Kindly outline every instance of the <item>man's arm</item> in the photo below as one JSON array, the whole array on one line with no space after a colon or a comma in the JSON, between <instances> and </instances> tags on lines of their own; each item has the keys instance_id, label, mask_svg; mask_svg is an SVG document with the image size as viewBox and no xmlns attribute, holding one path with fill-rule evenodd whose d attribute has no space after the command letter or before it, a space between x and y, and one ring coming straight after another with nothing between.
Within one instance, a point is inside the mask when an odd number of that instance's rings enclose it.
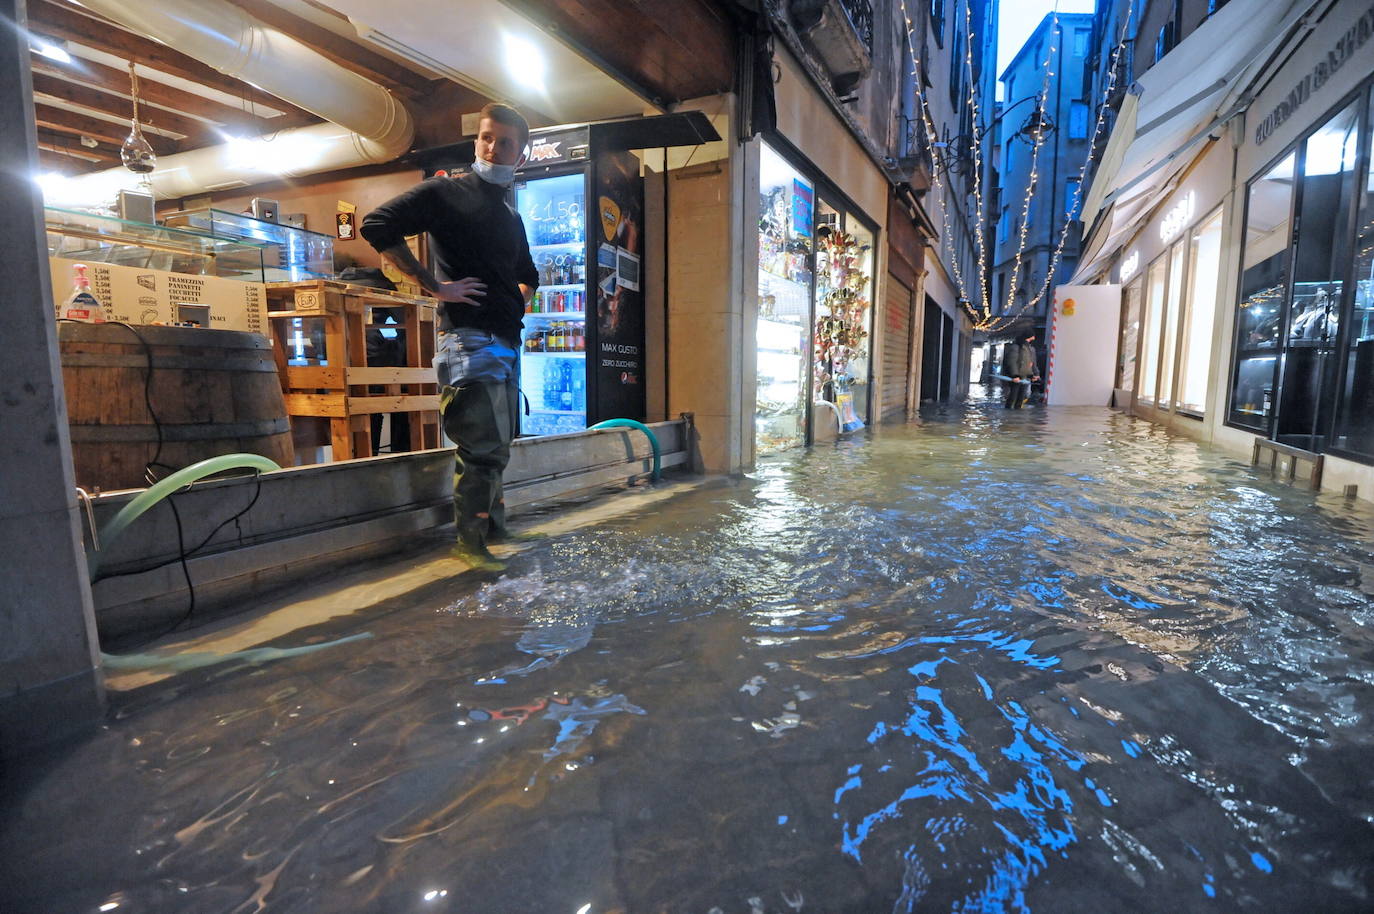
<instances>
[{"instance_id":1,"label":"man's arm","mask_svg":"<svg viewBox=\"0 0 1374 914\"><path fill-rule=\"evenodd\" d=\"M454 282L440 282L413 254L405 242L405 237L426 231L439 218L436 210L443 202L435 197L433 181L425 181L371 211L363 220L360 233L381 255L439 300L481 306L486 286L473 276Z\"/></svg>"},{"instance_id":2,"label":"man's arm","mask_svg":"<svg viewBox=\"0 0 1374 914\"><path fill-rule=\"evenodd\" d=\"M485 284L475 277L468 277L458 281L441 282L415 257L406 244L402 242L379 252L385 257L400 271L413 279L424 289L441 301L460 303L479 307L484 304L480 299L485 296Z\"/></svg>"},{"instance_id":3,"label":"man's arm","mask_svg":"<svg viewBox=\"0 0 1374 914\"><path fill-rule=\"evenodd\" d=\"M406 243L402 242L378 252L390 262L401 272L415 281L424 289L432 294L436 294L440 284L436 277L416 258Z\"/></svg>"}]
</instances>

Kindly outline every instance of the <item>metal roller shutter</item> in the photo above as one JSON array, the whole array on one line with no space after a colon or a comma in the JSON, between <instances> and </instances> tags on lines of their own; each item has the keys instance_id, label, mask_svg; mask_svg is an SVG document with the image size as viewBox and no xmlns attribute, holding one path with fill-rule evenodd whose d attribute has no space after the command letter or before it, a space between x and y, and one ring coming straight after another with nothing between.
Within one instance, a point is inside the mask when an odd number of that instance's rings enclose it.
<instances>
[{"instance_id":1,"label":"metal roller shutter","mask_svg":"<svg viewBox=\"0 0 1374 914\"><path fill-rule=\"evenodd\" d=\"M909 379L913 294L911 289L889 272L884 312L885 330L882 356L883 374L880 414L883 419L899 417L905 413Z\"/></svg>"}]
</instances>

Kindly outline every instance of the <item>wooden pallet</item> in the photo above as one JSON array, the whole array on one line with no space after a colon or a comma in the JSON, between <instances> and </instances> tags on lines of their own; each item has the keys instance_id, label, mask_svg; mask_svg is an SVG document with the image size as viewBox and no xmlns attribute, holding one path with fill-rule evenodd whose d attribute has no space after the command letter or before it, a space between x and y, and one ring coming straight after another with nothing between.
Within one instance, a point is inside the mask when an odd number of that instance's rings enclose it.
<instances>
[{"instance_id":1,"label":"wooden pallet","mask_svg":"<svg viewBox=\"0 0 1374 914\"><path fill-rule=\"evenodd\" d=\"M267 284L268 318L273 330L273 342L288 414L294 420L327 419L334 460L373 456L369 418L376 413L412 413L410 425L411 451L440 447L439 398L437 380L432 365L436 339L436 301L332 281L316 280ZM367 367L366 362L366 330L383 327L405 330L406 364L401 367ZM323 320L324 352L315 355L327 364L291 365L289 361L294 329L290 322L296 318ZM372 323L373 308L402 308L405 318L396 325Z\"/></svg>"}]
</instances>

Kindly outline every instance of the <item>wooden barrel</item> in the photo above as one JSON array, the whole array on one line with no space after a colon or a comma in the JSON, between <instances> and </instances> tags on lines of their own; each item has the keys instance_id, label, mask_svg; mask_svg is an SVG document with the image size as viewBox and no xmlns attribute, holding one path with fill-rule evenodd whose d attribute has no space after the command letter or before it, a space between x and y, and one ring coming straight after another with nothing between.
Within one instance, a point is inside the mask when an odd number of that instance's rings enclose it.
<instances>
[{"instance_id":1,"label":"wooden barrel","mask_svg":"<svg viewBox=\"0 0 1374 914\"><path fill-rule=\"evenodd\" d=\"M263 335L247 332L193 328L59 323L59 342L77 485L87 489L146 488L145 466L156 458L159 477L209 457L238 452L263 455L286 467L292 464L291 432L271 344Z\"/></svg>"}]
</instances>

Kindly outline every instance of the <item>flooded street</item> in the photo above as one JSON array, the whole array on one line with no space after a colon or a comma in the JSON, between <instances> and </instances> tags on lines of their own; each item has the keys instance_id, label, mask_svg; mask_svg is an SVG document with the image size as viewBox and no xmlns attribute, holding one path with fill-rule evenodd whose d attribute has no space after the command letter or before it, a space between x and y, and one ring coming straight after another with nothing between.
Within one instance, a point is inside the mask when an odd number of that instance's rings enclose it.
<instances>
[{"instance_id":1,"label":"flooded street","mask_svg":"<svg viewBox=\"0 0 1374 914\"><path fill-rule=\"evenodd\" d=\"M1262 479L1233 458L1104 409L1004 411L987 401L925 414L920 422L766 460L744 479L710 482L627 516L531 544L498 580L456 576L369 611L278 639L282 648L369 634L316 652L261 662L220 664L112 695L109 725L86 740L7 775L0 835L0 891L6 912L709 912L1370 910L1374 903L1374 512L1368 504L1293 490Z\"/></svg>"}]
</instances>

